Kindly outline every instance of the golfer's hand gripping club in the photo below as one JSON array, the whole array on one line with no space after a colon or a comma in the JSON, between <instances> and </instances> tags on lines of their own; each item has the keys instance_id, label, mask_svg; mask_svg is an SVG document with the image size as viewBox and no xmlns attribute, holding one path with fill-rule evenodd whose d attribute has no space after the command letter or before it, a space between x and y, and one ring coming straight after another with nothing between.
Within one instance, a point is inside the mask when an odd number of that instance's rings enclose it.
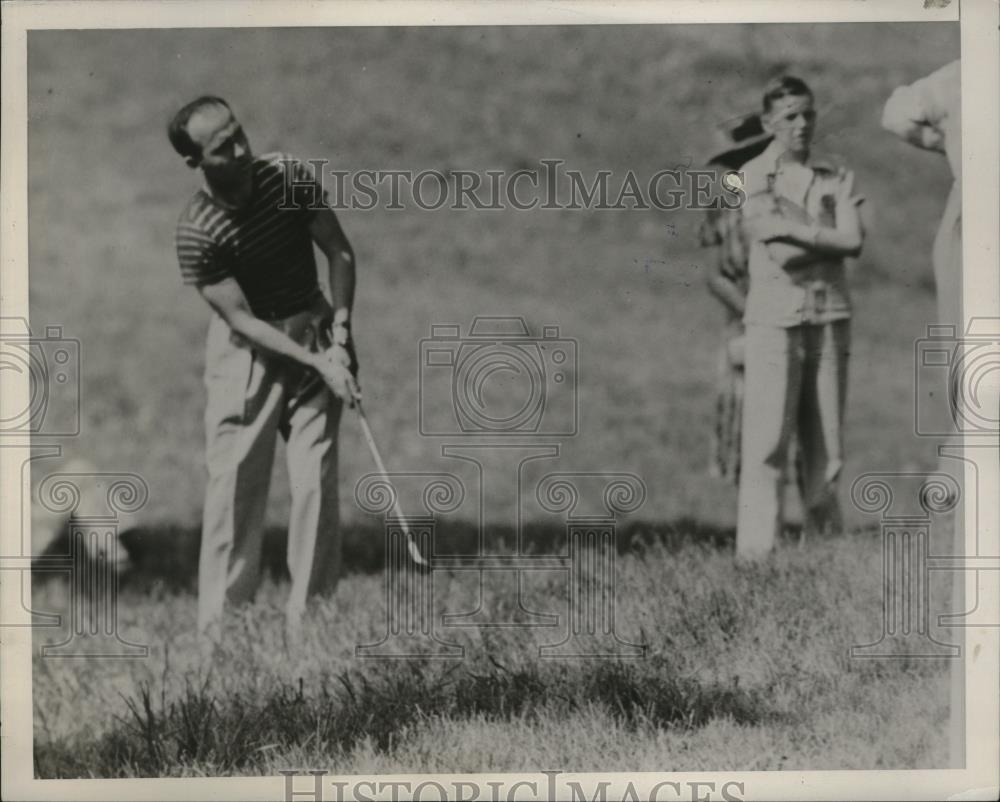
<instances>
[{"instance_id":1,"label":"golfer's hand gripping club","mask_svg":"<svg viewBox=\"0 0 1000 802\"><path fill-rule=\"evenodd\" d=\"M335 395L357 411L364 438L380 475L391 487L391 480L380 454L363 408L360 388L351 369L353 361L345 346L335 344L323 352L315 367L319 375ZM409 554L414 563L421 566L428 566L427 562L421 554L411 531L406 517L398 500L398 496L394 491L393 510L406 537Z\"/></svg>"},{"instance_id":2,"label":"golfer's hand gripping club","mask_svg":"<svg viewBox=\"0 0 1000 802\"><path fill-rule=\"evenodd\" d=\"M323 380L335 395L350 406L354 406L360 398L361 392L356 379L351 371L351 358L345 347L338 345L334 345L319 354L313 365Z\"/></svg>"}]
</instances>

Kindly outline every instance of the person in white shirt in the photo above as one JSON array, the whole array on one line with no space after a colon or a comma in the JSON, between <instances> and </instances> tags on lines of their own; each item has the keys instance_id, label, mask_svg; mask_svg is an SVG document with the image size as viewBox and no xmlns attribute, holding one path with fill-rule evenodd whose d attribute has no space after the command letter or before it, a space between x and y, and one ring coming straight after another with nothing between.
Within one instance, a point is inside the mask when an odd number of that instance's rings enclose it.
<instances>
[{"instance_id":1,"label":"person in white shirt","mask_svg":"<svg viewBox=\"0 0 1000 802\"><path fill-rule=\"evenodd\" d=\"M811 145L817 119L812 91L801 79L786 75L772 80L764 91L762 123L774 140L760 155L743 165L745 200L743 216L749 247L749 287L745 310L745 388L736 554L750 559L770 553L784 525L783 502L789 440L797 436L800 452L804 514L803 533L834 531L843 527L837 491L843 464L842 426L846 397L851 308L843 259L860 254L864 235L858 207L862 199L854 194L852 173L812 157Z\"/></svg>"}]
</instances>

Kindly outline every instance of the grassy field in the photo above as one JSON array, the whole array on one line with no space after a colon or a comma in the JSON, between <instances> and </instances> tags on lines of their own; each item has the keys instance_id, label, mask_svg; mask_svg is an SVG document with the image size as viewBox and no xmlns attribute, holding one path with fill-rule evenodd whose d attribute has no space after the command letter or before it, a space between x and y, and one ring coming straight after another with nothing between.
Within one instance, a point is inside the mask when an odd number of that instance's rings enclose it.
<instances>
[{"instance_id":1,"label":"grassy field","mask_svg":"<svg viewBox=\"0 0 1000 802\"><path fill-rule=\"evenodd\" d=\"M705 472L720 311L704 290L705 256L695 245L699 213L646 211L345 211L340 215L360 263L355 326L370 416L392 470L455 470L435 439L420 436L417 424L418 342L435 322L468 324L476 314L523 315L534 329L553 323L579 344L580 435L563 443L557 470L633 472L649 487L646 505L620 528L617 598L620 634L648 646L649 658L634 662L540 661L532 630L455 630L465 661L381 664L354 659L354 645L371 640L384 624L379 525L354 503L354 484L371 466L353 419L342 425L342 494L348 573L334 597L319 602L297 655L281 647L281 582L269 584L253 607L232 618L229 651L211 672L194 649L192 579L203 487L201 370L208 308L180 281L173 251L173 223L197 181L169 148L163 126L175 107L206 90L229 98L258 152L280 148L345 169L513 170L555 157L580 170L651 175L666 166L696 164L706 153L709 125L756 106L762 81L784 66L814 85L820 111L818 147L853 166L869 203L869 242L853 273L856 308L847 429L847 481L864 471L930 468L934 450L912 435L913 342L934 317L929 250L950 180L944 160L909 149L878 128L879 109L891 90L958 55L958 27L928 25L177 31L32 33L29 40L29 193L32 326L58 325L82 342L82 434L71 448L106 470L138 472L150 484L150 503L127 523L141 568L123 589L121 617L127 637L152 647L149 660L71 664L37 659L33 671L38 776L260 773L310 764L341 772L621 769L930 767L943 765L947 693L941 664L847 660L848 646L877 638L880 622L878 542L850 506L850 531L827 542L785 549L763 567L739 566L730 554L736 494ZM441 610L472 609L476 588L459 572L434 576ZM565 584L541 573L526 589L537 609L563 609ZM511 528L512 482L485 498L485 520L496 532ZM287 513L287 480L279 457L268 520L279 535ZM36 608L64 609L66 588L50 583L35 590ZM502 610L511 600L487 586L486 609ZM452 525L457 542L475 535L466 515ZM540 519L539 548L554 530Z\"/></svg>"},{"instance_id":2,"label":"grassy field","mask_svg":"<svg viewBox=\"0 0 1000 802\"><path fill-rule=\"evenodd\" d=\"M303 645L291 655L283 646L279 586L269 585L258 601L231 619L226 649L211 669L198 658L193 636L195 605L191 594L152 593L125 606L122 634L136 643L153 638L153 655L146 661L87 661L68 669L54 660L39 660L35 668L36 757L39 776L174 776L271 773L297 766L323 767L335 773L521 771L546 769L627 771L891 768L944 766L947 692L941 666L917 660L850 660L848 648L878 638L878 591L870 566L878 560L874 539L844 537L806 550L789 549L763 566L737 566L726 552L691 542L676 548L657 543L622 556L618 573L618 635L649 647L642 660L541 660L536 646L559 640L558 630L486 629L443 630L444 637L466 648L464 660L358 661L354 645L378 641L387 618L380 575L349 575L333 597L314 606ZM471 609L477 602L470 582L446 573L435 601L438 612ZM564 610L565 585L554 576L531 579L525 601L531 609ZM488 577L483 596L487 611L503 616L511 602Z\"/></svg>"}]
</instances>

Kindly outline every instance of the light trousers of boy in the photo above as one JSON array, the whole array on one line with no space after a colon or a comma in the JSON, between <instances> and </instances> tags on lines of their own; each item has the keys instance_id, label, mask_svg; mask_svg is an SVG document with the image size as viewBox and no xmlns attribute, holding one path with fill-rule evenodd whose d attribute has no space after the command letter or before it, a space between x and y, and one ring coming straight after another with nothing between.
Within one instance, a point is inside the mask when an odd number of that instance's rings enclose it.
<instances>
[{"instance_id":1,"label":"light trousers of boy","mask_svg":"<svg viewBox=\"0 0 1000 802\"><path fill-rule=\"evenodd\" d=\"M198 584L198 632L217 638L225 602L238 603L251 601L259 585L266 507L277 437L280 433L286 440L291 502L287 554L291 585L286 610L289 626L298 626L309 594L331 592L337 581L341 563L337 470L337 433L342 404L325 386L291 411L290 404L303 379L303 368L288 360L255 352L216 315L211 324L207 344L205 377L208 394L206 416L208 482L205 498ZM319 312L315 309L272 323L294 339L312 348L323 339Z\"/></svg>"},{"instance_id":2,"label":"light trousers of boy","mask_svg":"<svg viewBox=\"0 0 1000 802\"><path fill-rule=\"evenodd\" d=\"M783 504L789 440L797 433L802 469L804 532L839 531L843 526L837 491L843 464L842 427L846 395L851 321L844 319L829 323L800 325L787 328L749 324L746 330L744 409L736 550L739 556L753 558L764 556L774 547L784 525Z\"/></svg>"}]
</instances>

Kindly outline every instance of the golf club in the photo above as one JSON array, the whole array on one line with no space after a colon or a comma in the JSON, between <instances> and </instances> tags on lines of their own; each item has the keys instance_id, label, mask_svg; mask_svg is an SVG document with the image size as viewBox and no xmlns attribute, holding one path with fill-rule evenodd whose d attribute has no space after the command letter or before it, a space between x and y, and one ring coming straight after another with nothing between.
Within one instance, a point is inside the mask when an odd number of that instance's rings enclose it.
<instances>
[{"instance_id":1,"label":"golf club","mask_svg":"<svg viewBox=\"0 0 1000 802\"><path fill-rule=\"evenodd\" d=\"M355 405L361 425L363 434L379 473L391 487L391 481L382 460L361 402L360 398L355 398ZM410 530L409 525L399 502L397 494L393 488L393 509L406 536L409 553L412 560L418 565L426 567L429 565L420 553L418 546Z\"/></svg>"},{"instance_id":2,"label":"golf club","mask_svg":"<svg viewBox=\"0 0 1000 802\"><path fill-rule=\"evenodd\" d=\"M359 418L364 438L375 463L377 471L392 489L393 497L393 510L406 537L409 554L414 563L423 567L430 567L428 563L421 554L415 539L412 534L407 519L399 502L398 495L392 485L391 479L386 469L377 446L360 398L354 395L353 402ZM321 378L316 374L298 394L298 398L294 401L289 412L289 416L324 383Z\"/></svg>"}]
</instances>

